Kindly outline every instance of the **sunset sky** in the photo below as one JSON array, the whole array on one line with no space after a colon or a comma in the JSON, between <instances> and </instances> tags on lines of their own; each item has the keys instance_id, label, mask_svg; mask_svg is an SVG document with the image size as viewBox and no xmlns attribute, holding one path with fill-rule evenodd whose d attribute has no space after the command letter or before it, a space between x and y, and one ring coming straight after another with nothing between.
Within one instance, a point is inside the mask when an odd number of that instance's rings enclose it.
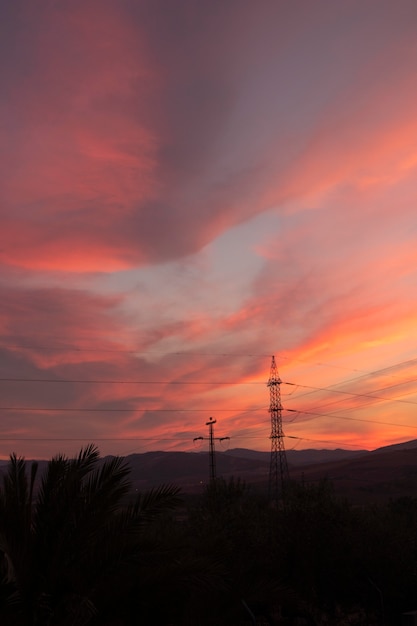
<instances>
[{"instance_id":1,"label":"sunset sky","mask_svg":"<svg viewBox=\"0 0 417 626\"><path fill-rule=\"evenodd\" d=\"M417 2L411 0L69 0L0 0L0 195L0 459L12 452L45 459L59 451L72 454L91 441L104 453L125 454L155 450L204 450L208 442L192 443L195 437L208 435L207 419L217 419L215 436L232 438L216 447L270 450L269 375L271 356L275 355L280 374L286 448L373 448L417 438Z\"/></svg>"}]
</instances>

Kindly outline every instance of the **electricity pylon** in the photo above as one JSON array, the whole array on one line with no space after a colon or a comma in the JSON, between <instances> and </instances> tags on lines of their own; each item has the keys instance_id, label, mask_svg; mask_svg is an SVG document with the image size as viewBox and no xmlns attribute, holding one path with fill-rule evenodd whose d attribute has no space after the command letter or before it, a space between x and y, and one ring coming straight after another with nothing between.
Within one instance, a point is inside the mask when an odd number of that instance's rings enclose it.
<instances>
[{"instance_id":1,"label":"electricity pylon","mask_svg":"<svg viewBox=\"0 0 417 626\"><path fill-rule=\"evenodd\" d=\"M210 417L210 421L205 424L209 427L209 438L208 436L209 444L209 473L210 483L214 483L216 479L215 451L215 440L221 441L230 439L230 437L226 437L214 438L214 425L217 421ZM200 437L193 438L193 441L202 440L208 439L200 436Z\"/></svg>"},{"instance_id":2,"label":"electricity pylon","mask_svg":"<svg viewBox=\"0 0 417 626\"><path fill-rule=\"evenodd\" d=\"M286 484L289 479L289 473L284 444L284 435L282 425L282 409L280 387L282 381L279 377L274 355L272 357L270 376L267 385L270 391L270 405L269 410L271 417L271 450L269 480L269 499L278 502L280 498L284 500Z\"/></svg>"}]
</instances>

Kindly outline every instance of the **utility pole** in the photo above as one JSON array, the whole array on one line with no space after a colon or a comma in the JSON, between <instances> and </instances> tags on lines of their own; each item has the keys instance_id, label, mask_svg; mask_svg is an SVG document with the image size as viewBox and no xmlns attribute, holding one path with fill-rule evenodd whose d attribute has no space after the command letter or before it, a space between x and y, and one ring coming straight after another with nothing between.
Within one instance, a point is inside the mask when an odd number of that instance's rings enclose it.
<instances>
[{"instance_id":1,"label":"utility pole","mask_svg":"<svg viewBox=\"0 0 417 626\"><path fill-rule=\"evenodd\" d=\"M282 381L279 377L274 355L272 357L270 376L267 385L270 391L270 405L269 410L271 417L271 450L269 480L269 499L278 503L280 495L284 500L286 483L289 481L289 474L284 444L284 435L282 425L282 411L280 387Z\"/></svg>"},{"instance_id":2,"label":"utility pole","mask_svg":"<svg viewBox=\"0 0 417 626\"><path fill-rule=\"evenodd\" d=\"M216 479L215 451L215 440L221 441L230 439L230 437L226 437L214 438L214 425L217 421L210 417L210 421L205 424L209 427L209 438L208 436L209 446L209 475L210 483L214 483ZM206 440L208 439L201 436L193 439L193 441L202 440Z\"/></svg>"}]
</instances>

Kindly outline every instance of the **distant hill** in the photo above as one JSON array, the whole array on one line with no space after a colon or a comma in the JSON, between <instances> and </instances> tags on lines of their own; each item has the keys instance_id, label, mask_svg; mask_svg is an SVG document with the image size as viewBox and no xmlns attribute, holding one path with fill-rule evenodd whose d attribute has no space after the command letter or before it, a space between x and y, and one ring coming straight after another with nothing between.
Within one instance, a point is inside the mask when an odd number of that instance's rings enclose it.
<instances>
[{"instance_id":1,"label":"distant hill","mask_svg":"<svg viewBox=\"0 0 417 626\"><path fill-rule=\"evenodd\" d=\"M386 446L382 447L372 451L371 454L378 454L382 452L384 453L390 451L406 450L411 449L417 448L417 439L416 439L398 444L393 444Z\"/></svg>"},{"instance_id":2,"label":"distant hill","mask_svg":"<svg viewBox=\"0 0 417 626\"><path fill-rule=\"evenodd\" d=\"M319 464L305 466L292 472L292 477L296 480L302 479L308 482L313 482L325 478L331 481L338 493L359 504L366 502L381 502L406 496L411 497L417 497L417 440L401 444L388 446L348 459Z\"/></svg>"},{"instance_id":3,"label":"distant hill","mask_svg":"<svg viewBox=\"0 0 417 626\"><path fill-rule=\"evenodd\" d=\"M373 451L350 451L342 449L330 450L291 450L286 452L291 480L313 483L325 478L332 482L337 492L356 503L385 501L390 498L405 496L417 497L417 439L408 442L383 447ZM184 492L199 493L208 482L209 470L209 461L208 452L171 452L157 451L138 454L133 454L126 457L132 471L131 476L134 489L139 491L165 483L177 484ZM269 474L270 452L266 452L238 448L223 452L216 452L216 474L226 479L239 477L247 483L267 488ZM39 474L43 471L47 461L39 461ZM6 461L0 463L0 473L5 470Z\"/></svg>"},{"instance_id":4,"label":"distant hill","mask_svg":"<svg viewBox=\"0 0 417 626\"><path fill-rule=\"evenodd\" d=\"M337 492L358 503L369 501L380 501L403 496L417 496L417 440L400 444L392 445L372 451L322 450L312 450L290 451L286 452L291 478L296 481L315 482L325 478L332 482ZM200 491L207 482L209 470L208 453L164 452L148 452L150 453L130 455L127 459L132 467L132 478L137 489L141 489L165 482L177 483L186 492ZM255 484L266 487L268 482L270 453L244 449L233 449L226 452L216 452L216 474L225 478L239 477L249 484Z\"/></svg>"},{"instance_id":5,"label":"distant hill","mask_svg":"<svg viewBox=\"0 0 417 626\"><path fill-rule=\"evenodd\" d=\"M142 454L136 454L126 457L132 468L132 477L138 489L148 485L154 485L163 482L175 482L188 490L192 490L207 482L209 472L208 453L172 452L150 452ZM216 474L225 478L239 477L247 482L259 483L268 480L270 457L270 452L266 452L243 449L233 449L226 452L216 452ZM302 466L312 463L323 463L335 460L351 458L361 453L343 450L305 450L287 452L287 459L290 466Z\"/></svg>"},{"instance_id":6,"label":"distant hill","mask_svg":"<svg viewBox=\"0 0 417 626\"><path fill-rule=\"evenodd\" d=\"M127 459L132 469L132 477L135 487L139 489L150 486L154 486L163 482L176 483L187 491L197 491L208 481L209 471L208 453L172 452L147 452L149 453L129 455ZM267 477L268 465L267 460L260 460L256 458L243 458L218 451L215 456L217 475L227 478L232 476L241 478L247 482L257 482Z\"/></svg>"},{"instance_id":7,"label":"distant hill","mask_svg":"<svg viewBox=\"0 0 417 626\"><path fill-rule=\"evenodd\" d=\"M300 466L315 463L320 463L351 458L369 452L365 450L355 450L355 451L340 449L331 450L323 449L308 449L304 450L290 450L286 451L287 460L289 465ZM270 452L263 452L245 449L237 448L227 451L225 454L241 458L254 459L269 463L270 457Z\"/></svg>"}]
</instances>

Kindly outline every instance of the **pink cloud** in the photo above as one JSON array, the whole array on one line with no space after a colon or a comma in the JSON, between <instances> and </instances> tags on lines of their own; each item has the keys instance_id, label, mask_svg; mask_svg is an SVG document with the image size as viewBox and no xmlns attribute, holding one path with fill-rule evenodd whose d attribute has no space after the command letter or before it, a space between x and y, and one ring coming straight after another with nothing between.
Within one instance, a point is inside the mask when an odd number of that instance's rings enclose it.
<instances>
[{"instance_id":1,"label":"pink cloud","mask_svg":"<svg viewBox=\"0 0 417 626\"><path fill-rule=\"evenodd\" d=\"M175 31L170 12L164 15L143 6L132 8L128 3L90 2L34 8L29 5L21 17L11 19L20 49L9 59L16 72L7 74L11 97L0 109L2 117L7 120L1 143L8 147L2 158L4 225L2 232L2 258L5 263L38 268L83 271L121 269L152 261L175 258L197 251L228 227L289 198L320 193L345 182L365 186L375 181L386 184L412 166L415 129L412 103L416 93L409 79L408 64L399 73L390 59L412 58L416 51L408 32L401 30L402 44L398 44L398 24L381 21L381 32L369 61L361 69L359 51L355 53L346 85L330 77L327 59L317 45L322 22L319 14L312 16L306 4L300 14L270 6L258 14L245 5L237 12L223 7L213 12L186 4L181 9ZM283 146L282 123L271 108L265 108L265 122L272 132L265 138L260 132L258 142L241 103L248 101L256 71L262 77L256 102L261 114L268 101L283 105L276 92L265 93L275 71L283 79L291 75L294 44L287 27L297 27L323 64L318 87L328 91L327 101L306 129L303 110L291 123L290 135L298 149L288 157ZM357 49L368 47L367 32L373 22L365 11ZM347 72L342 42L331 38L327 42ZM267 27L279 13L283 37L277 39L274 29ZM332 11L325 19L336 28L339 15ZM232 148L237 141L241 146L240 155ZM303 58L294 57L295 71ZM30 58L31 73L23 71ZM216 41L216 53L213 57L213 36ZM297 134L300 123L306 132ZM232 127L228 144L223 142ZM251 73L241 73L246 65Z\"/></svg>"},{"instance_id":2,"label":"pink cloud","mask_svg":"<svg viewBox=\"0 0 417 626\"><path fill-rule=\"evenodd\" d=\"M120 233L112 232L119 219L128 219L135 207L154 196L156 138L138 117L149 89L146 62L140 49L137 29L133 30L126 18L113 4L101 3L100 7L79 4L51 7L40 15L31 10L22 20L20 36L21 54L31 59L32 73L21 73L21 81L13 84L8 105L3 107L2 116L10 122L4 126L2 143L10 148L1 156L3 200L2 256L4 262L29 267L85 270L127 267L131 262L132 250L124 251ZM31 28L29 37L23 37L30 22ZM139 94L136 87L139 82L141 86ZM135 256L141 258L140 248Z\"/></svg>"}]
</instances>

